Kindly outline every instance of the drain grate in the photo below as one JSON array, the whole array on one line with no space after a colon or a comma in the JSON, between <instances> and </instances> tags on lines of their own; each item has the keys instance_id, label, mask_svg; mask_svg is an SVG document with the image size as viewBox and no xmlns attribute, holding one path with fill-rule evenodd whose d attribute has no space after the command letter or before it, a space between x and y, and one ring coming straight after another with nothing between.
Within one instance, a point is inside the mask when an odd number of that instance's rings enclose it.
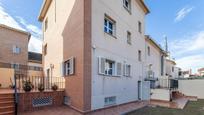
<instances>
[{"instance_id":1,"label":"drain grate","mask_svg":"<svg viewBox=\"0 0 204 115\"><path fill-rule=\"evenodd\" d=\"M33 107L38 107L45 106L52 105L52 97L44 97L42 98L37 98L32 100L32 103Z\"/></svg>"}]
</instances>

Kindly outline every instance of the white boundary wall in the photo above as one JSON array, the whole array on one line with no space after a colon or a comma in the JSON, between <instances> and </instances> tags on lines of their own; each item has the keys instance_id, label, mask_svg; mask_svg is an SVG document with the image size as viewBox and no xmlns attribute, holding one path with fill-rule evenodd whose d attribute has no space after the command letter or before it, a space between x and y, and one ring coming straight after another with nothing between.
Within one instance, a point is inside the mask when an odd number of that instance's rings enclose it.
<instances>
[{"instance_id":1,"label":"white boundary wall","mask_svg":"<svg viewBox=\"0 0 204 115\"><path fill-rule=\"evenodd\" d=\"M179 80L179 91L185 95L188 96L196 96L200 99L204 99L204 79L200 80L202 79L197 80L199 79L195 80Z\"/></svg>"},{"instance_id":2,"label":"white boundary wall","mask_svg":"<svg viewBox=\"0 0 204 115\"><path fill-rule=\"evenodd\" d=\"M151 94L152 92L151 99L157 100L170 101L170 91L167 89L151 89Z\"/></svg>"}]
</instances>

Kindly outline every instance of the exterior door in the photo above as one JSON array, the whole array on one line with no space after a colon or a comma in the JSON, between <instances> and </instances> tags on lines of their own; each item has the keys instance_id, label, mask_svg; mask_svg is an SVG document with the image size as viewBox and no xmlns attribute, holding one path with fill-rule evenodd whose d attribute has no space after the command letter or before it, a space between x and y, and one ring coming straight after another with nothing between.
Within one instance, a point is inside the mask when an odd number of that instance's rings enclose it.
<instances>
[{"instance_id":1,"label":"exterior door","mask_svg":"<svg viewBox=\"0 0 204 115\"><path fill-rule=\"evenodd\" d=\"M138 80L138 100L141 100L141 85L142 85L140 80L139 82Z\"/></svg>"}]
</instances>

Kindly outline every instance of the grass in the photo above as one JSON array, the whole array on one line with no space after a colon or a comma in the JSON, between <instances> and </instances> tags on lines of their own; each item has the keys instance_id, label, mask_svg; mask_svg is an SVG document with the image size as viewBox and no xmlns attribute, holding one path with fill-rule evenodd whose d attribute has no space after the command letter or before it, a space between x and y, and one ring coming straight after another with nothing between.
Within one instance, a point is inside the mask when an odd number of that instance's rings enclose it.
<instances>
[{"instance_id":1,"label":"grass","mask_svg":"<svg viewBox=\"0 0 204 115\"><path fill-rule=\"evenodd\" d=\"M195 102L189 102L183 110L176 109L172 109L161 107L147 107L131 112L126 115L204 115L204 100L199 100Z\"/></svg>"}]
</instances>

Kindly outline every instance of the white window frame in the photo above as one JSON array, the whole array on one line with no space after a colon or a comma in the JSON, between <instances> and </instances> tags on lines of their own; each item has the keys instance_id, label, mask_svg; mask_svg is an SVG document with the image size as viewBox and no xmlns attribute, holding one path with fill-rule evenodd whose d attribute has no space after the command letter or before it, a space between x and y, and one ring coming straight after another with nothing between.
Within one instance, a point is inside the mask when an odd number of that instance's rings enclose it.
<instances>
[{"instance_id":1,"label":"white window frame","mask_svg":"<svg viewBox=\"0 0 204 115\"><path fill-rule=\"evenodd\" d=\"M131 77L131 65L129 64L124 64L123 67L124 65L123 69L123 73L125 77Z\"/></svg>"},{"instance_id":2,"label":"white window frame","mask_svg":"<svg viewBox=\"0 0 204 115\"><path fill-rule=\"evenodd\" d=\"M123 0L123 7L129 12L131 12L131 0ZM126 3L127 1L128 5L127 7Z\"/></svg>"},{"instance_id":3,"label":"white window frame","mask_svg":"<svg viewBox=\"0 0 204 115\"><path fill-rule=\"evenodd\" d=\"M115 74L115 63L116 65L115 61L110 60L106 59L105 64L105 75L111 76L115 76L114 72ZM109 71L113 71L111 72L112 74L109 73ZM113 67L110 67L110 63L112 66Z\"/></svg>"},{"instance_id":4,"label":"white window frame","mask_svg":"<svg viewBox=\"0 0 204 115\"><path fill-rule=\"evenodd\" d=\"M112 76L116 77L120 77L122 76L122 72L123 68L122 67L122 63L120 62L114 61L114 60L101 57L97 58L99 59L98 67L98 71L99 75ZM112 63L112 67L110 67L110 65L108 64ZM112 71L112 73L111 75L109 71ZM111 63L108 63L109 62Z\"/></svg>"},{"instance_id":5,"label":"white window frame","mask_svg":"<svg viewBox=\"0 0 204 115\"><path fill-rule=\"evenodd\" d=\"M147 51L149 57L150 55L151 57L151 50L149 46L147 47L148 53Z\"/></svg>"},{"instance_id":6,"label":"white window frame","mask_svg":"<svg viewBox=\"0 0 204 115\"><path fill-rule=\"evenodd\" d=\"M13 47L13 53L16 54L20 54L21 50L21 48L15 45Z\"/></svg>"},{"instance_id":7,"label":"white window frame","mask_svg":"<svg viewBox=\"0 0 204 115\"><path fill-rule=\"evenodd\" d=\"M115 36L116 34L116 22L109 17L110 16L105 15L104 22L104 32L110 35ZM112 28L110 28L110 23L112 26Z\"/></svg>"},{"instance_id":8,"label":"white window frame","mask_svg":"<svg viewBox=\"0 0 204 115\"><path fill-rule=\"evenodd\" d=\"M138 50L138 61L141 62L142 60L142 51L140 50Z\"/></svg>"},{"instance_id":9,"label":"white window frame","mask_svg":"<svg viewBox=\"0 0 204 115\"><path fill-rule=\"evenodd\" d=\"M130 46L132 43L131 32L127 31L127 42Z\"/></svg>"},{"instance_id":10,"label":"white window frame","mask_svg":"<svg viewBox=\"0 0 204 115\"><path fill-rule=\"evenodd\" d=\"M142 33L142 22L140 21L138 21L138 32L141 33Z\"/></svg>"},{"instance_id":11,"label":"white window frame","mask_svg":"<svg viewBox=\"0 0 204 115\"><path fill-rule=\"evenodd\" d=\"M65 76L69 76L74 75L75 69L75 58L73 57L64 62L63 67L64 65L64 72Z\"/></svg>"}]
</instances>

